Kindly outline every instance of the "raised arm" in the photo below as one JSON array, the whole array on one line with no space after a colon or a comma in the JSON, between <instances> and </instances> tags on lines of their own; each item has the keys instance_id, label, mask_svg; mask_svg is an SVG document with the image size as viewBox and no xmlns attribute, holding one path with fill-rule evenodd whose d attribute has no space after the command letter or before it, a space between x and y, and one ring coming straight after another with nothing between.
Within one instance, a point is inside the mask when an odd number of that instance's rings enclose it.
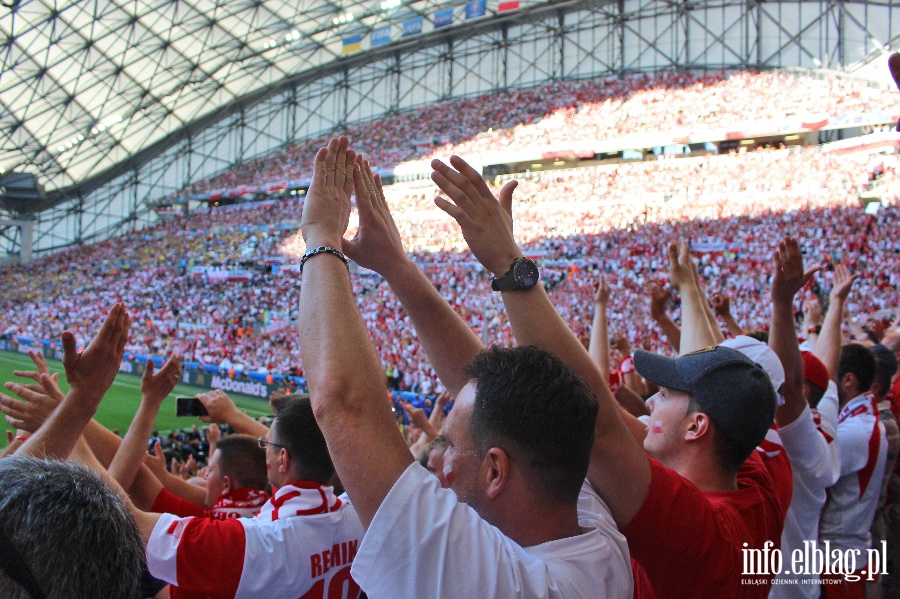
<instances>
[{"instance_id":1,"label":"raised arm","mask_svg":"<svg viewBox=\"0 0 900 599\"><path fill-rule=\"evenodd\" d=\"M401 407L403 408L412 424L420 428L422 433L417 441L411 445L409 449L412 455L416 455L419 450L439 436L439 432L430 422L426 417L423 409L415 407L406 402L400 402Z\"/></svg>"},{"instance_id":2,"label":"raised arm","mask_svg":"<svg viewBox=\"0 0 900 599\"><path fill-rule=\"evenodd\" d=\"M669 246L669 276L672 287L678 290L681 296L682 308L681 339L679 354L683 355L699 349L717 344L704 304L705 300L700 293L698 284L695 280L695 267L691 259L688 244L683 242Z\"/></svg>"},{"instance_id":3,"label":"raised arm","mask_svg":"<svg viewBox=\"0 0 900 599\"><path fill-rule=\"evenodd\" d=\"M716 345L725 340L725 337L718 323L714 312L704 290L697 263L691 260L694 284L695 284L711 333Z\"/></svg>"},{"instance_id":4,"label":"raised arm","mask_svg":"<svg viewBox=\"0 0 900 599\"><path fill-rule=\"evenodd\" d=\"M821 305L817 297L813 296L803 301L803 336L805 336L808 342L810 350L814 349L818 341L819 336L824 319Z\"/></svg>"},{"instance_id":5,"label":"raised arm","mask_svg":"<svg viewBox=\"0 0 900 599\"><path fill-rule=\"evenodd\" d=\"M153 360L147 360L141 384L142 399L137 411L121 444L109 468L109 474L126 490L130 489L137 473L143 463L147 445L153 429L154 422L163 401L175 387L181 376L181 357L176 353L171 356L158 373L154 374L155 366Z\"/></svg>"},{"instance_id":6,"label":"raised arm","mask_svg":"<svg viewBox=\"0 0 900 599\"><path fill-rule=\"evenodd\" d=\"M379 360L369 339L352 291L348 269L338 256L324 252L306 259L303 267L299 306L299 339L314 412L327 443L338 475L351 498L364 526L368 526L385 497L413 459L395 423L389 403L385 399L385 383ZM355 183L357 194L375 193L363 178L363 172L348 149L348 138L334 139L316 154L313 181L303 207L301 230L308 249L339 248L349 220L351 191Z\"/></svg>"},{"instance_id":7,"label":"raised arm","mask_svg":"<svg viewBox=\"0 0 900 599\"><path fill-rule=\"evenodd\" d=\"M435 430L439 431L443 428L443 423L446 417L444 410L450 401L451 397L449 390L445 390L439 394L428 420Z\"/></svg>"},{"instance_id":8,"label":"raised arm","mask_svg":"<svg viewBox=\"0 0 900 599\"><path fill-rule=\"evenodd\" d=\"M573 368L587 383L597 397L600 408L595 425L596 435L588 479L607 504L620 527L630 521L642 504L649 490L650 476L649 462L641 447L626 427L616 403L600 370L554 308L543 286L539 283L529 290L505 291L502 296L517 342L521 345L533 345L556 354ZM432 179L453 201L437 198L435 203L457 221L470 248L481 263L498 277L504 275L514 260L523 256L513 237L511 210L512 195L501 192L499 202L492 194L479 174L463 160L454 156L450 161L453 168L437 160L433 161Z\"/></svg>"},{"instance_id":9,"label":"raised arm","mask_svg":"<svg viewBox=\"0 0 900 599\"><path fill-rule=\"evenodd\" d=\"M594 314L589 346L589 355L600 370L601 375L608 383L610 374L610 349L607 318L607 311L610 294L610 289L605 277L601 276L596 285L594 296Z\"/></svg>"},{"instance_id":10,"label":"raised arm","mask_svg":"<svg viewBox=\"0 0 900 599\"><path fill-rule=\"evenodd\" d=\"M836 382L843 337L841 326L846 300L857 276L851 274L847 267L839 264L835 267L834 276L834 282L830 295L829 305L820 334L814 349L814 354L827 366L830 377Z\"/></svg>"},{"instance_id":11,"label":"raised arm","mask_svg":"<svg viewBox=\"0 0 900 599\"><path fill-rule=\"evenodd\" d=\"M151 509L157 497L163 488L175 495L199 507L206 508L206 492L204 488L192 484L180 477L166 470L166 460L160 443L156 442L154 446L154 455L147 453L142 467L129 493L136 506L146 511Z\"/></svg>"},{"instance_id":12,"label":"raised arm","mask_svg":"<svg viewBox=\"0 0 900 599\"><path fill-rule=\"evenodd\" d=\"M103 396L114 380L122 360L130 322L130 318L123 303L118 303L113 306L98 333L83 352L77 353L74 335L66 330L61 337L64 353L63 363L70 390L65 398L40 429L34 434L17 450L16 455L66 459L88 423L92 419Z\"/></svg>"},{"instance_id":13,"label":"raised arm","mask_svg":"<svg viewBox=\"0 0 900 599\"><path fill-rule=\"evenodd\" d=\"M734 336L744 335L744 330L736 320L730 310L730 300L729 296L723 293L716 293L710 299L714 312L723 319L730 333Z\"/></svg>"},{"instance_id":14,"label":"raised arm","mask_svg":"<svg viewBox=\"0 0 900 599\"><path fill-rule=\"evenodd\" d=\"M803 413L807 406L803 391L804 376L802 359L797 341L793 307L794 297L807 283L820 267L815 267L804 272L802 253L796 240L788 235L779 245L773 259L773 276L771 288L772 312L770 327L769 346L778 356L785 371L785 381L781 390L785 403L776 410L776 423L782 427L792 423Z\"/></svg>"},{"instance_id":15,"label":"raised arm","mask_svg":"<svg viewBox=\"0 0 900 599\"><path fill-rule=\"evenodd\" d=\"M214 390L196 396L208 411L209 416L200 417L201 422L227 424L239 433L259 437L265 437L268 432L268 428L245 413L239 410L229 396L223 390Z\"/></svg>"},{"instance_id":16,"label":"raised arm","mask_svg":"<svg viewBox=\"0 0 900 599\"><path fill-rule=\"evenodd\" d=\"M373 270L384 277L408 314L429 361L446 389L455 397L467 382L463 369L483 347L476 335L444 299L406 253L384 196L379 176L372 174L368 162L360 159L361 179L356 190L357 205L359 213L359 227L353 239L343 241L342 247L348 256L360 265Z\"/></svg>"},{"instance_id":17,"label":"raised arm","mask_svg":"<svg viewBox=\"0 0 900 599\"><path fill-rule=\"evenodd\" d=\"M650 299L649 307L651 316L658 324L667 338L670 346L678 353L681 341L681 331L677 324L670 318L666 312L665 307L668 296L668 292L652 281L647 281L644 286Z\"/></svg>"}]
</instances>

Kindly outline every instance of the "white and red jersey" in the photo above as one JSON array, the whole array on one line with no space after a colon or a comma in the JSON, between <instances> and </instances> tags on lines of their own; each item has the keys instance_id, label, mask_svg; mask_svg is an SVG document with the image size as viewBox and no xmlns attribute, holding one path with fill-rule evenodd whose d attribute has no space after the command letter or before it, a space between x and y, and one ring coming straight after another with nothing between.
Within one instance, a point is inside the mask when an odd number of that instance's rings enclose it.
<instances>
[{"instance_id":1,"label":"white and red jersey","mask_svg":"<svg viewBox=\"0 0 900 599\"><path fill-rule=\"evenodd\" d=\"M860 550L864 556L871 543L870 530L879 498L887 457L886 433L873 398L868 395L860 395L848 402L841 411L838 418L838 440L840 447L841 476L835 485L828 490L828 499L822 514L820 528L820 541L830 541L830 547L845 550Z\"/></svg>"},{"instance_id":2,"label":"white and red jersey","mask_svg":"<svg viewBox=\"0 0 900 599\"><path fill-rule=\"evenodd\" d=\"M837 438L838 398L836 384L830 380L828 389L820 401L817 409L811 409L808 405L794 422L779 428L781 442L790 460L793 476L793 494L782 535L782 556L792 556L794 549L804 549L804 541L818 542L820 518L826 499L826 489L834 485L840 475L840 453ZM782 599L799 598L818 599L821 591L818 581L818 575L780 574L775 578L795 580L808 577L811 582L798 584L774 584L769 595L770 599Z\"/></svg>"},{"instance_id":3,"label":"white and red jersey","mask_svg":"<svg viewBox=\"0 0 900 599\"><path fill-rule=\"evenodd\" d=\"M150 573L156 578L170 583L170 598L216 598L319 599L324 598L357 599L360 587L350 578L350 567L365 532L354 509L344 497L336 498L332 488L308 482L298 482L280 488L254 518L231 518L222 520L192 517L180 518L166 513L161 516L147 544L147 562Z\"/></svg>"},{"instance_id":4,"label":"white and red jersey","mask_svg":"<svg viewBox=\"0 0 900 599\"><path fill-rule=\"evenodd\" d=\"M627 543L616 527L606 506L587 482L583 486L578 510L579 522L585 532L573 537L550 541L536 546L522 547L484 520L470 507L460 502L453 491L441 488L438 479L417 463L412 463L397 480L374 516L352 567L353 575L369 597L398 599L485 598L516 599L603 597L609 599L631 599L632 579Z\"/></svg>"}]
</instances>

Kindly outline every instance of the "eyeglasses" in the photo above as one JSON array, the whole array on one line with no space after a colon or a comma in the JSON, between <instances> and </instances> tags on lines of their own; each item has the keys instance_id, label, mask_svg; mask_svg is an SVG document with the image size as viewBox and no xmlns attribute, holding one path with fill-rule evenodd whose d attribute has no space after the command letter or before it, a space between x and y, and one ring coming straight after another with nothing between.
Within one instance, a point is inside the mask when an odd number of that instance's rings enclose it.
<instances>
[{"instance_id":1,"label":"eyeglasses","mask_svg":"<svg viewBox=\"0 0 900 599\"><path fill-rule=\"evenodd\" d=\"M271 445L275 447L286 448L285 446L271 442L267 441L263 438L262 437L258 437L258 446L261 448L265 449L267 445Z\"/></svg>"}]
</instances>

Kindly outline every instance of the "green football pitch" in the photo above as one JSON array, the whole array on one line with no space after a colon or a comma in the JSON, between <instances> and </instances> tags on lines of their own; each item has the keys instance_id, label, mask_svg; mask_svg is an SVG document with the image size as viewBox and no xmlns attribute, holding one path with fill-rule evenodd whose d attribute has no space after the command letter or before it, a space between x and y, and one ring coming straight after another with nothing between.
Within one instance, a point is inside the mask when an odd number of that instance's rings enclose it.
<instances>
[{"instance_id":1,"label":"green football pitch","mask_svg":"<svg viewBox=\"0 0 900 599\"><path fill-rule=\"evenodd\" d=\"M95 417L98 422L112 430L118 430L124 436L140 403L140 376L120 373L105 396ZM175 416L176 407L175 396L191 396L209 390L186 385L179 384L169 396L165 399L155 422L155 428L160 431L185 428L194 424L203 425L197 418ZM13 370L34 370L34 364L27 355L9 352L0 351L0 385L8 381L31 382L13 375ZM254 417L271 414L267 400L236 394L228 394L239 408ZM65 392L68 387L64 380L64 375L61 362L47 359L50 372L60 372L60 385ZM0 433L0 447L6 445L6 433ZM10 428L5 420L1 420L5 430ZM16 397L4 389L0 389L5 394Z\"/></svg>"}]
</instances>

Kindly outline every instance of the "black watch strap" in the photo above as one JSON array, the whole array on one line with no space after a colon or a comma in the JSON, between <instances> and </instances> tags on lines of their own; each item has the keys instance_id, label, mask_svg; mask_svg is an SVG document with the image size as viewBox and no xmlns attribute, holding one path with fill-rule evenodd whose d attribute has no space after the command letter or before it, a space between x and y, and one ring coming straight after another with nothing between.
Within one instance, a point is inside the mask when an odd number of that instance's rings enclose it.
<instances>
[{"instance_id":1,"label":"black watch strap","mask_svg":"<svg viewBox=\"0 0 900 599\"><path fill-rule=\"evenodd\" d=\"M518 288L514 275L512 267L503 277L492 277L491 282L491 287L493 291L510 291Z\"/></svg>"},{"instance_id":2,"label":"black watch strap","mask_svg":"<svg viewBox=\"0 0 900 599\"><path fill-rule=\"evenodd\" d=\"M509 270L501 277L492 277L491 282L491 290L498 291L526 290L535 286L539 279L539 275L537 267L533 261L525 257L521 257L514 260L511 265ZM531 277L523 276L523 269L533 269Z\"/></svg>"}]
</instances>

